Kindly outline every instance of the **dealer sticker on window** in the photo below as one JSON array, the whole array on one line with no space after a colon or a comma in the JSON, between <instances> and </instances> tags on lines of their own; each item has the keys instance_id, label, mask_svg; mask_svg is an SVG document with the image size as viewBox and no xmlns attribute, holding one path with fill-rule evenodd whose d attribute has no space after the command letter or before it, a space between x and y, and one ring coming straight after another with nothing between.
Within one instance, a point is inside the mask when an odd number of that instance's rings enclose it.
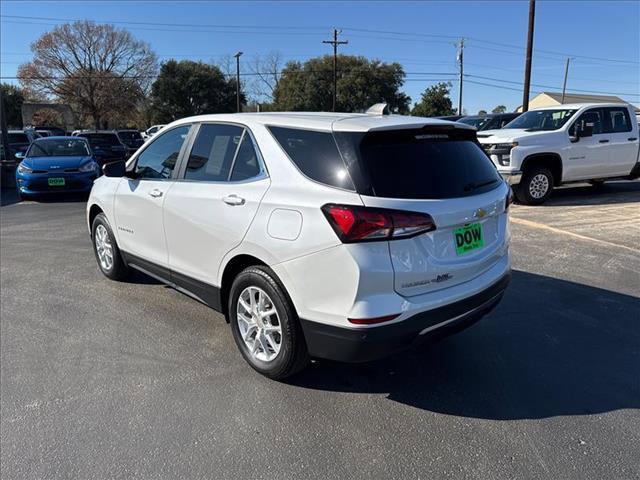
<instances>
[{"instance_id":1,"label":"dealer sticker on window","mask_svg":"<svg viewBox=\"0 0 640 480\"><path fill-rule=\"evenodd\" d=\"M457 255L463 255L471 251L479 249L484 246L484 242L482 229L482 225L479 223L473 223L454 230L454 237L456 252Z\"/></svg>"}]
</instances>

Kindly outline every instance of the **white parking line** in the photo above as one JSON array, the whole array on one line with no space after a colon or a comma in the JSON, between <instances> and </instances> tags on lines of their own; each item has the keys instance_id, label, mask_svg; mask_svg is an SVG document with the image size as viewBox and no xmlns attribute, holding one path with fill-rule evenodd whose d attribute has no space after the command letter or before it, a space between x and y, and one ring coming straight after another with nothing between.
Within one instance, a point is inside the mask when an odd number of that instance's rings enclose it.
<instances>
[{"instance_id":1,"label":"white parking line","mask_svg":"<svg viewBox=\"0 0 640 480\"><path fill-rule=\"evenodd\" d=\"M524 225L522 226L538 229L546 230L551 232L565 235L611 247L615 247L624 249L637 254L640 254L640 249L636 249L631 247L586 236L560 229L536 222L511 216L510 221L515 224Z\"/></svg>"}]
</instances>

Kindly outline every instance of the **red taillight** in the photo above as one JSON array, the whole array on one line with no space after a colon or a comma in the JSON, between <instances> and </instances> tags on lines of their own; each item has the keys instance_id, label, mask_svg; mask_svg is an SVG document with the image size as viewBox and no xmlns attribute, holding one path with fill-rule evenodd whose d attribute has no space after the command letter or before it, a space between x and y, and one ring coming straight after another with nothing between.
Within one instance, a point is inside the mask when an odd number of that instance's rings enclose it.
<instances>
[{"instance_id":1,"label":"red taillight","mask_svg":"<svg viewBox=\"0 0 640 480\"><path fill-rule=\"evenodd\" d=\"M417 212L411 212L387 209L346 205L327 204L321 208L329 222L342 242L347 243L367 241L388 240L399 238L406 238L430 231L435 230L435 225L430 215Z\"/></svg>"},{"instance_id":2,"label":"red taillight","mask_svg":"<svg viewBox=\"0 0 640 480\"><path fill-rule=\"evenodd\" d=\"M505 212L507 212L510 206L513 202L514 198L513 192L510 186L505 201Z\"/></svg>"},{"instance_id":3,"label":"red taillight","mask_svg":"<svg viewBox=\"0 0 640 480\"><path fill-rule=\"evenodd\" d=\"M361 319L347 318L350 323L361 325L368 325L381 323L389 321L396 318L401 314L394 314L380 317L368 318L359 318Z\"/></svg>"}]
</instances>

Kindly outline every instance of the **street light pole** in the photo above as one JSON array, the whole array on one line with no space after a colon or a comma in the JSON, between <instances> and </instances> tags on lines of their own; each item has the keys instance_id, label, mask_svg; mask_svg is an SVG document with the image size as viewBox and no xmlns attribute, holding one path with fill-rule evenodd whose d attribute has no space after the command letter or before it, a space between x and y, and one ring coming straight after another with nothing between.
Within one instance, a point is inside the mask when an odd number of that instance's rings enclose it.
<instances>
[{"instance_id":1,"label":"street light pole","mask_svg":"<svg viewBox=\"0 0 640 480\"><path fill-rule=\"evenodd\" d=\"M241 112L240 86L240 56L244 53L240 51L233 56L236 58L236 88L237 112Z\"/></svg>"}]
</instances>

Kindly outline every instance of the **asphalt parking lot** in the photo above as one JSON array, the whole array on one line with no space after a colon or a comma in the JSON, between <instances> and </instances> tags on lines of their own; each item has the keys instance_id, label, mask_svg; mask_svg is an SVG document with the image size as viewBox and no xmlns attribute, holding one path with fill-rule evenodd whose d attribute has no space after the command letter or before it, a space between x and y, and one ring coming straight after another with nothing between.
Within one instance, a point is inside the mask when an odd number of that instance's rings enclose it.
<instances>
[{"instance_id":1,"label":"asphalt parking lot","mask_svg":"<svg viewBox=\"0 0 640 480\"><path fill-rule=\"evenodd\" d=\"M503 302L489 317L462 333L425 348L366 365L345 365L321 362L285 384L261 378L244 363L221 316L188 297L138 273L127 283L110 282L99 273L84 224L84 201L14 203L0 208L1 322L0 326L1 478L318 478L631 479L640 475L640 182L619 182L597 192L589 187L562 188L545 207L512 207L513 281Z\"/></svg>"}]
</instances>

